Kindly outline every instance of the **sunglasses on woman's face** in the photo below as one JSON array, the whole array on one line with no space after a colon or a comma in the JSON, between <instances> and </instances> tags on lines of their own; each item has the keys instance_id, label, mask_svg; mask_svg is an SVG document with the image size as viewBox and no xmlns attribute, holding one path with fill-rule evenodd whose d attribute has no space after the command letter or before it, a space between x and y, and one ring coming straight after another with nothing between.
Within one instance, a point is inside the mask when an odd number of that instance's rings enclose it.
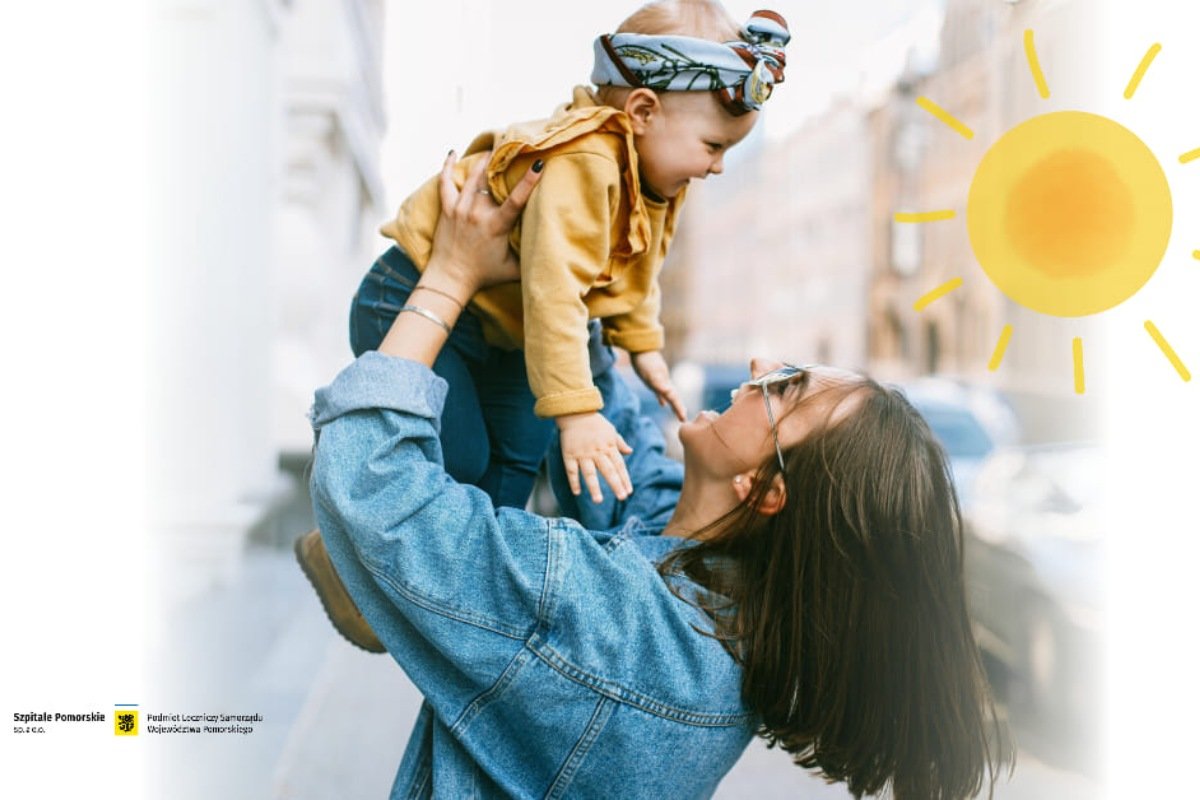
<instances>
[{"instance_id":1,"label":"sunglasses on woman's face","mask_svg":"<svg viewBox=\"0 0 1200 800\"><path fill-rule=\"evenodd\" d=\"M768 387L790 383L796 381L803 383L807 380L810 368L814 365L806 365L800 366L785 364L758 377L747 381L731 391L731 402L735 400L739 392L746 386L755 386L760 388L764 402L777 456L781 471L785 470L785 465L779 440L777 425L769 398Z\"/></svg>"}]
</instances>

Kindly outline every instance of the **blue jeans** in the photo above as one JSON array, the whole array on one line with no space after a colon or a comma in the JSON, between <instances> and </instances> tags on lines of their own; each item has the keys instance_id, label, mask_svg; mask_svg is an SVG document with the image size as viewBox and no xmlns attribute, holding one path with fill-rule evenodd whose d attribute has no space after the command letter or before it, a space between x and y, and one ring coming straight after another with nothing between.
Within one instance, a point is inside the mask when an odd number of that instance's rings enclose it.
<instances>
[{"instance_id":1,"label":"blue jeans","mask_svg":"<svg viewBox=\"0 0 1200 800\"><path fill-rule=\"evenodd\" d=\"M494 347L485 342L480 320L468 311L461 315L432 369L450 385L439 431L446 471L459 482L475 485L487 492L496 506L524 508L555 427L553 421L539 418L533 413L535 399L529 387L523 351ZM377 348L421 275L403 250L393 247L379 257L364 278L352 302L350 317L350 341L355 356Z\"/></svg>"}]
</instances>

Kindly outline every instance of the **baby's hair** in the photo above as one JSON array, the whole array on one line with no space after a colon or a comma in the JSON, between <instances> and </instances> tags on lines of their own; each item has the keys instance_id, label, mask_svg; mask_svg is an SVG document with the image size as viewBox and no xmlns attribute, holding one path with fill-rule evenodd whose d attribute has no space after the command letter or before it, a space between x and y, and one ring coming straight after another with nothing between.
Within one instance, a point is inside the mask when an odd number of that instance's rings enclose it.
<instances>
[{"instance_id":1,"label":"baby's hair","mask_svg":"<svg viewBox=\"0 0 1200 800\"><path fill-rule=\"evenodd\" d=\"M616 33L635 33L647 35L681 35L721 42L739 39L740 26L720 3L713 0L660 0L643 6L619 24Z\"/></svg>"},{"instance_id":2,"label":"baby's hair","mask_svg":"<svg viewBox=\"0 0 1200 800\"><path fill-rule=\"evenodd\" d=\"M719 1L713 0L659 0L642 6L622 22L616 29L615 33L634 33L646 35L683 35L718 42L739 40L741 27ZM623 105L625 97L633 90L626 87L604 86L597 90L598 99L604 104L619 107Z\"/></svg>"}]
</instances>

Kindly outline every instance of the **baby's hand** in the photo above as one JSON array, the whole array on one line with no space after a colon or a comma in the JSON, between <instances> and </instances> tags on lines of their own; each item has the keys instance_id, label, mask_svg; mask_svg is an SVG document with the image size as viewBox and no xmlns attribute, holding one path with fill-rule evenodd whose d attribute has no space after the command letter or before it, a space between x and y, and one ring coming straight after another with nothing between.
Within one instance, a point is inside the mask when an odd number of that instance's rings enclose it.
<instances>
[{"instance_id":1,"label":"baby's hand","mask_svg":"<svg viewBox=\"0 0 1200 800\"><path fill-rule=\"evenodd\" d=\"M669 404L679 421L684 422L687 418L686 409L676 389L671 381L669 369L660 351L647 351L631 355L631 360L635 371L644 384L657 395L660 406Z\"/></svg>"},{"instance_id":2,"label":"baby's hand","mask_svg":"<svg viewBox=\"0 0 1200 800\"><path fill-rule=\"evenodd\" d=\"M570 488L577 497L581 492L580 471L594 503L601 502L602 496L597 476L602 475L618 499L623 500L632 493L632 486L622 454L631 454L632 450L609 421L597 412L561 416L555 419L559 427L563 459Z\"/></svg>"}]
</instances>

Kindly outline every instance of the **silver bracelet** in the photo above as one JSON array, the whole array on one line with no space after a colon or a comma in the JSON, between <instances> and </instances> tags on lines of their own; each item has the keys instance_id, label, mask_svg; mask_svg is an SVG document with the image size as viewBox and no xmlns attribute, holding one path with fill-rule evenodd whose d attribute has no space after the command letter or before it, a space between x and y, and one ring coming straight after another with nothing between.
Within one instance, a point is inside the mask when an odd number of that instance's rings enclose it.
<instances>
[{"instance_id":1,"label":"silver bracelet","mask_svg":"<svg viewBox=\"0 0 1200 800\"><path fill-rule=\"evenodd\" d=\"M442 296L454 302L460 311L464 310L464 305L460 300L450 293L434 287L419 283L411 289L413 293L422 290L431 292Z\"/></svg>"},{"instance_id":2,"label":"silver bracelet","mask_svg":"<svg viewBox=\"0 0 1200 800\"><path fill-rule=\"evenodd\" d=\"M448 334L452 334L452 328L445 321L432 311L422 307L409 304L400 307L399 313L406 312L413 312L440 326Z\"/></svg>"}]
</instances>

